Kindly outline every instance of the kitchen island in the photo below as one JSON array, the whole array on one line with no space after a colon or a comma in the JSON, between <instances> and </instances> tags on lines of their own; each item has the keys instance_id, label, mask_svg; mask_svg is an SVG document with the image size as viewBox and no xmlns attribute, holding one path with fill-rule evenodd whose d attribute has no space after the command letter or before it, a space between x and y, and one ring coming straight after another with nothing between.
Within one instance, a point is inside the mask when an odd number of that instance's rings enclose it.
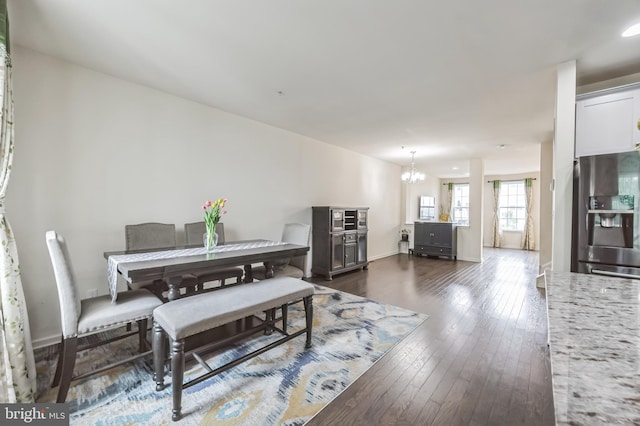
<instances>
[{"instance_id":1,"label":"kitchen island","mask_svg":"<svg viewBox=\"0 0 640 426\"><path fill-rule=\"evenodd\" d=\"M550 350L556 425L640 424L640 280L626 279L574 273L546 272L546 285Z\"/></svg>"}]
</instances>

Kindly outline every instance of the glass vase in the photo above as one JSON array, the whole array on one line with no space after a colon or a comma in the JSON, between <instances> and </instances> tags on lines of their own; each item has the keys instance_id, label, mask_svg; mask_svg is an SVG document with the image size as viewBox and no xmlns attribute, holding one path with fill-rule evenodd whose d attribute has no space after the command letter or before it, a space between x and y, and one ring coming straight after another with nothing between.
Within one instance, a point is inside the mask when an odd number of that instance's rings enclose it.
<instances>
[{"instance_id":1,"label":"glass vase","mask_svg":"<svg viewBox=\"0 0 640 426\"><path fill-rule=\"evenodd\" d=\"M203 235L203 242L204 246L207 250L207 252L210 252L214 250L214 249L217 245L218 240L218 236L214 229L210 231L208 229Z\"/></svg>"}]
</instances>

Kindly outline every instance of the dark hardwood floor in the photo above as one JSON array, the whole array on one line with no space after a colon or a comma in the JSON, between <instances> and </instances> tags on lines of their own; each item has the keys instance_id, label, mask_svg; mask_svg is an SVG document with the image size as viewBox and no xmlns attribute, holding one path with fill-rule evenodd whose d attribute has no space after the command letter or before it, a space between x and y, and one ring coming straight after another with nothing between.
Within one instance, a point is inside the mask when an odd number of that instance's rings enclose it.
<instances>
[{"instance_id":1,"label":"dark hardwood floor","mask_svg":"<svg viewBox=\"0 0 640 426\"><path fill-rule=\"evenodd\" d=\"M441 260L402 254L370 262L369 270L352 272L336 276L331 282L315 276L311 281L325 286L430 315L428 319L389 352L310 421L307 425L554 425L554 418L549 354L547 346L547 323L544 291L535 287L538 264L538 252L502 249L484 249L484 263Z\"/></svg>"}]
</instances>

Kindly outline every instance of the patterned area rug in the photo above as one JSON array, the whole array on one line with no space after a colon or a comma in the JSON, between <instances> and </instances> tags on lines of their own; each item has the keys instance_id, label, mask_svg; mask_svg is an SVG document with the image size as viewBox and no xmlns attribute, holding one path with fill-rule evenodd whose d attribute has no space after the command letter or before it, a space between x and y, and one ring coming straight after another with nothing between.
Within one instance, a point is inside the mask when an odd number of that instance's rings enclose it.
<instances>
[{"instance_id":1,"label":"patterned area rug","mask_svg":"<svg viewBox=\"0 0 640 426\"><path fill-rule=\"evenodd\" d=\"M153 379L151 359L139 360L77 382L73 382L68 397L72 425L157 425L161 424L202 425L303 425L378 360L387 351L425 320L428 316L316 285L314 301L313 348L304 350L304 334L210 379L184 390L182 406L183 420L171 422L171 386L157 393ZM87 371L118 355L125 357L137 350L137 338L134 337L80 353L75 371ZM36 350L39 393L38 402L55 402L57 388L50 389L57 357L52 347ZM211 353L204 359L214 368L279 338L279 332L271 336L258 335L238 343L224 352ZM300 303L289 308L289 332L304 328L304 311ZM185 380L202 373L202 367L194 362L186 365Z\"/></svg>"}]
</instances>

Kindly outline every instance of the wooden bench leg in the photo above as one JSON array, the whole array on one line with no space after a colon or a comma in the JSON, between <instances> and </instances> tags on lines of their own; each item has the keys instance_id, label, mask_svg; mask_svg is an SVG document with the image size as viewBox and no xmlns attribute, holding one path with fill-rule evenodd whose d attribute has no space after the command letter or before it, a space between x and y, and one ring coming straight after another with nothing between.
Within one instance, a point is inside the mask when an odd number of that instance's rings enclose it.
<instances>
[{"instance_id":1,"label":"wooden bench leg","mask_svg":"<svg viewBox=\"0 0 640 426\"><path fill-rule=\"evenodd\" d=\"M275 308L271 308L265 311L265 322L267 323L267 327L265 329L264 333L265 335L269 335L273 334L274 328L273 328L275 317L276 319L276 310Z\"/></svg>"},{"instance_id":2,"label":"wooden bench leg","mask_svg":"<svg viewBox=\"0 0 640 426\"><path fill-rule=\"evenodd\" d=\"M184 340L177 340L172 342L171 358L172 378L173 409L172 412L172 421L178 421L181 417L181 404L184 373L185 364L184 351Z\"/></svg>"},{"instance_id":3,"label":"wooden bench leg","mask_svg":"<svg viewBox=\"0 0 640 426\"><path fill-rule=\"evenodd\" d=\"M288 304L285 304L281 306L282 316L282 329L285 335L287 333L288 311Z\"/></svg>"},{"instance_id":4,"label":"wooden bench leg","mask_svg":"<svg viewBox=\"0 0 640 426\"><path fill-rule=\"evenodd\" d=\"M146 339L148 319L145 319L137 321L138 328L139 346L139 352L142 353L146 351L147 349L147 343Z\"/></svg>"},{"instance_id":5,"label":"wooden bench leg","mask_svg":"<svg viewBox=\"0 0 640 426\"><path fill-rule=\"evenodd\" d=\"M249 283L253 282L253 278L251 265L244 265L244 283Z\"/></svg>"},{"instance_id":6,"label":"wooden bench leg","mask_svg":"<svg viewBox=\"0 0 640 426\"><path fill-rule=\"evenodd\" d=\"M160 391L164 389L164 364L166 352L165 344L166 340L163 330L155 321L154 324L152 338L154 372L154 379L156 383L156 391Z\"/></svg>"},{"instance_id":7,"label":"wooden bench leg","mask_svg":"<svg viewBox=\"0 0 640 426\"><path fill-rule=\"evenodd\" d=\"M310 348L312 345L312 331L313 315L313 311L312 296L308 296L303 298L304 307L305 309L306 323L306 341L305 348Z\"/></svg>"}]
</instances>

